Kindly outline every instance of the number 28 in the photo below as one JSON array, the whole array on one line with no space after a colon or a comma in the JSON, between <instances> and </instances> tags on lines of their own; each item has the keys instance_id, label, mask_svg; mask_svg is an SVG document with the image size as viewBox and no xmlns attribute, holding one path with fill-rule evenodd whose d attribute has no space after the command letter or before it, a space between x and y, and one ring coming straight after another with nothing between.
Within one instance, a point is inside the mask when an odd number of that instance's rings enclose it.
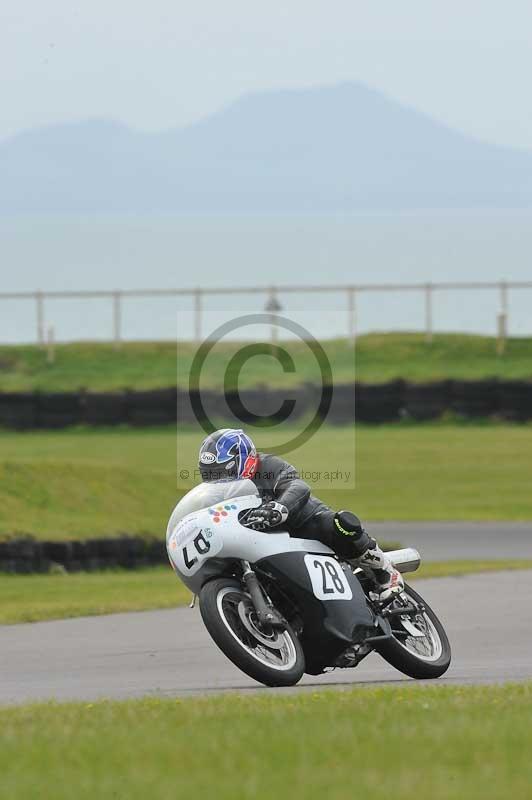
<instances>
[{"instance_id":1,"label":"number 28","mask_svg":"<svg viewBox=\"0 0 532 800\"><path fill-rule=\"evenodd\" d=\"M345 589L344 584L337 570L336 564L332 561L325 561L325 564L320 561L316 560L314 562L314 567L318 567L321 572L323 594L334 594L336 592L340 594L345 594ZM328 582L329 576L332 582L332 587Z\"/></svg>"}]
</instances>

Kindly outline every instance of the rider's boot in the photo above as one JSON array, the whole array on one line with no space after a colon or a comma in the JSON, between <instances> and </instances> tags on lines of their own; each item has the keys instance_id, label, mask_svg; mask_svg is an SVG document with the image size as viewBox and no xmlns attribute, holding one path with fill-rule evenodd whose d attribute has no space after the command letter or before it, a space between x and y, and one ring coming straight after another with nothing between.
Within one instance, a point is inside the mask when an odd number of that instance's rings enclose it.
<instances>
[{"instance_id":1,"label":"rider's boot","mask_svg":"<svg viewBox=\"0 0 532 800\"><path fill-rule=\"evenodd\" d=\"M380 601L384 601L389 600L392 596L401 594L404 589L404 582L401 574L393 565L390 558L381 549L375 540L372 540L372 545L360 556L356 559L355 563L365 571L375 582L375 588Z\"/></svg>"}]
</instances>

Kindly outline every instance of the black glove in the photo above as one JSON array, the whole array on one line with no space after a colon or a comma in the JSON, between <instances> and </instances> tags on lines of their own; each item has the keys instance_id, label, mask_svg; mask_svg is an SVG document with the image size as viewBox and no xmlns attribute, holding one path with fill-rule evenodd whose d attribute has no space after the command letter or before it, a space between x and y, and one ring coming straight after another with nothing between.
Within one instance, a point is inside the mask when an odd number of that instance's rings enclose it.
<instances>
[{"instance_id":1,"label":"black glove","mask_svg":"<svg viewBox=\"0 0 532 800\"><path fill-rule=\"evenodd\" d=\"M276 527L286 521L289 513L287 508L283 505L274 501L270 501L258 508L253 510L250 514L248 521L249 526L256 530L265 530Z\"/></svg>"}]
</instances>

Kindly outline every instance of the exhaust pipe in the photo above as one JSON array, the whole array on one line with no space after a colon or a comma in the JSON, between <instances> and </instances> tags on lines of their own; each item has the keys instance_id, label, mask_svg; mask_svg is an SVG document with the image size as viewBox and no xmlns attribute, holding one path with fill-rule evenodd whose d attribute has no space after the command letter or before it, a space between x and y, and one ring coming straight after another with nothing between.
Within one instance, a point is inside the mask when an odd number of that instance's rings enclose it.
<instances>
[{"instance_id":1,"label":"exhaust pipe","mask_svg":"<svg viewBox=\"0 0 532 800\"><path fill-rule=\"evenodd\" d=\"M391 560L395 568L402 573L406 573L415 571L419 568L421 560L419 553L415 548L403 548L398 550L388 551L386 554Z\"/></svg>"}]
</instances>

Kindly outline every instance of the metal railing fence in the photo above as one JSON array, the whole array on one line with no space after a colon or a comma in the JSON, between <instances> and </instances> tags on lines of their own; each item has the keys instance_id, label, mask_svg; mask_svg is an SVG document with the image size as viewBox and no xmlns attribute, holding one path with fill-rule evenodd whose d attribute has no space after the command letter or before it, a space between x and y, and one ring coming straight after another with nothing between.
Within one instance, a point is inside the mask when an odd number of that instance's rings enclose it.
<instances>
[{"instance_id":1,"label":"metal railing fence","mask_svg":"<svg viewBox=\"0 0 532 800\"><path fill-rule=\"evenodd\" d=\"M197 288L108 290L71 290L0 292L0 301L15 300L25 300L34 304L37 344L45 346L47 338L45 315L47 300L100 299L110 302L112 306L112 328L109 339L119 349L122 339L122 305L130 298L193 297L194 337L197 342L202 340L202 329L203 299L209 296L255 294L263 295L265 299L264 309L272 315L272 333L276 314L283 309L279 298L286 294L327 293L332 292L344 294L346 299L346 336L354 342L356 338L357 295L371 292L420 292L424 306L424 328L426 340L430 343L433 337L433 305L435 293L448 290L458 291L493 290L499 294L499 310L497 314L498 350L502 353L507 335L509 306L508 295L510 291L532 289L532 281L500 281L443 282L371 284L283 285Z\"/></svg>"}]
</instances>

